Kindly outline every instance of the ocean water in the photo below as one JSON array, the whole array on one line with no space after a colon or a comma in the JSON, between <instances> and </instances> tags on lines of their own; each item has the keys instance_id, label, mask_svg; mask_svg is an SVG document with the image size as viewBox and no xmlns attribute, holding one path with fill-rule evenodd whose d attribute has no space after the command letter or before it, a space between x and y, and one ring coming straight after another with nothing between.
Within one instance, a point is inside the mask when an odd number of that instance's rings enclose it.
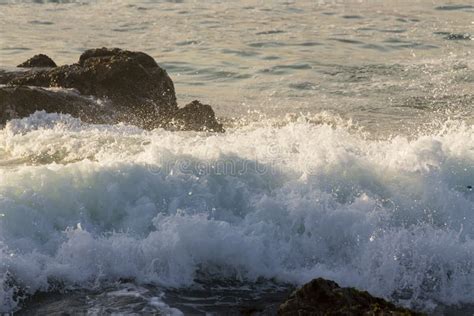
<instances>
[{"instance_id":1,"label":"ocean water","mask_svg":"<svg viewBox=\"0 0 474 316\"><path fill-rule=\"evenodd\" d=\"M291 289L318 276L331 279L344 286L354 286L402 305L434 314L472 314L474 301L474 5L468 1L238 1L0 1L0 66L11 67L38 53L46 53L59 64L74 63L85 49L104 46L144 51L154 57L173 78L180 105L195 99L212 104L227 130L224 134L188 132L146 131L127 125L91 125L67 115L38 112L26 118L12 120L0 129L0 311L42 315L63 311L73 314L135 313L188 314L235 314L256 307L270 315Z\"/></svg>"}]
</instances>

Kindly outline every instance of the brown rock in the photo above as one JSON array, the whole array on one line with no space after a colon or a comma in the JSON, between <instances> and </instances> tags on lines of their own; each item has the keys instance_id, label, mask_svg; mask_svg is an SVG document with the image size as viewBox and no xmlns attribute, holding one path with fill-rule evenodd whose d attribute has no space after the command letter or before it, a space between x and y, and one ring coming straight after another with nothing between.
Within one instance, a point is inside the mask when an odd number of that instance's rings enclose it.
<instances>
[{"instance_id":1,"label":"brown rock","mask_svg":"<svg viewBox=\"0 0 474 316\"><path fill-rule=\"evenodd\" d=\"M214 111L213 111L211 105L203 104L196 100L195 100L181 108L180 107L173 116L173 120L171 124L176 126L182 130L196 130L205 131L224 132L222 124L218 123L215 117Z\"/></svg>"},{"instance_id":2,"label":"brown rock","mask_svg":"<svg viewBox=\"0 0 474 316\"><path fill-rule=\"evenodd\" d=\"M174 112L177 108L176 98L173 83L166 71L158 66L151 57L143 53L126 51L117 48L113 49L102 48L85 51L80 57L79 63L59 67L49 70L21 74L9 82L14 85L26 85L46 87L76 88L81 94L111 99L115 104L131 108L138 107L153 112L158 109L163 113L168 112Z\"/></svg>"},{"instance_id":3,"label":"brown rock","mask_svg":"<svg viewBox=\"0 0 474 316\"><path fill-rule=\"evenodd\" d=\"M46 67L50 68L53 67L57 67L56 63L49 57L43 54L39 54L32 57L26 61L18 65L17 67L27 68L38 67Z\"/></svg>"},{"instance_id":4,"label":"brown rock","mask_svg":"<svg viewBox=\"0 0 474 316\"><path fill-rule=\"evenodd\" d=\"M135 52L118 49L99 48L85 51L80 57L78 63L47 69L33 68L27 71L8 72L0 71L0 84L5 84L9 86L25 86L75 88L82 96L92 96L106 100L113 105L114 117L123 122L136 125L143 128L150 129L160 127L180 129L184 130L213 131L224 132L222 125L217 122L214 112L210 106L202 104L196 101L182 108L178 108L173 82L165 70L160 67L151 56L141 52ZM76 109L63 102L63 96L59 96L57 101L58 107L54 107L50 99L55 97L51 93L42 91L42 98L47 94L48 101L43 105L48 105L49 111L66 113L77 115ZM31 106L25 101L18 102L11 98L0 95L0 109L8 107L16 107L16 113L30 113ZM39 65L32 60L39 60L40 56L48 57L44 55L37 55L21 65ZM23 100L34 96L32 91L23 89L15 92L21 91L25 93ZM88 117L95 123L93 112L96 108L82 110L88 113ZM19 109L20 103L27 108L23 111ZM34 98L38 98L39 92L35 90ZM9 117L4 113L0 113L0 117ZM117 122L113 120L107 123Z\"/></svg>"},{"instance_id":5,"label":"brown rock","mask_svg":"<svg viewBox=\"0 0 474 316\"><path fill-rule=\"evenodd\" d=\"M342 288L335 282L319 278L311 281L292 293L288 299L279 306L278 315L283 316L306 316L341 315L351 316L366 315L375 315L379 316L388 315L424 315L404 308L398 307L391 303L381 298L374 297L365 291L360 291L353 288Z\"/></svg>"},{"instance_id":6,"label":"brown rock","mask_svg":"<svg viewBox=\"0 0 474 316\"><path fill-rule=\"evenodd\" d=\"M67 91L50 91L43 88L22 86L5 86L0 88L0 125L4 124L9 120L17 118L27 117L37 111L45 111L51 113L58 113L69 114L80 119L85 122L92 123L103 123L110 121L113 111L106 112L106 107L99 107L92 99L81 96L76 93Z\"/></svg>"}]
</instances>

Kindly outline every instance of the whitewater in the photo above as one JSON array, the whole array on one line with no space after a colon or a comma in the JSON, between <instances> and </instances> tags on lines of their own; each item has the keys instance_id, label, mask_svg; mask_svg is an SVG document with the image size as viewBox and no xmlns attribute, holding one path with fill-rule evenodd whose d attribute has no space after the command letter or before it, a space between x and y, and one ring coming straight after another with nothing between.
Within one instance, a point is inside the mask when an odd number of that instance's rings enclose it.
<instances>
[{"instance_id":1,"label":"whitewater","mask_svg":"<svg viewBox=\"0 0 474 316\"><path fill-rule=\"evenodd\" d=\"M374 139L350 123L322 112L316 117L293 117L277 123L270 119L230 129L223 135L190 132L144 131L132 126L89 125L69 116L38 112L30 117L11 121L0 131L0 283L1 311L15 310L22 296L61 287L68 289L93 288L123 280L166 287L188 287L199 277L247 281L268 280L299 285L317 276L335 280L345 286L353 286L409 306L430 310L439 305L474 304L474 191L474 127L459 121L445 121L430 131L410 138L399 136L383 139Z\"/></svg>"},{"instance_id":2,"label":"whitewater","mask_svg":"<svg viewBox=\"0 0 474 316\"><path fill-rule=\"evenodd\" d=\"M174 84L178 104L182 106L196 99L211 105L226 131L221 133L144 130L127 124L92 125L65 114L39 112L0 125L0 311L27 315L66 312L72 314L224 314L248 306L280 305L295 287L320 276L431 315L472 315L474 308L474 26L472 1L419 0L415 1L316 1L310 0L288 1L102 0L0 1L0 71L11 70L37 53L48 54L58 65L73 64L86 49L105 47L145 52L167 71ZM108 100L89 98L102 107ZM78 92L53 87L65 94Z\"/></svg>"}]
</instances>

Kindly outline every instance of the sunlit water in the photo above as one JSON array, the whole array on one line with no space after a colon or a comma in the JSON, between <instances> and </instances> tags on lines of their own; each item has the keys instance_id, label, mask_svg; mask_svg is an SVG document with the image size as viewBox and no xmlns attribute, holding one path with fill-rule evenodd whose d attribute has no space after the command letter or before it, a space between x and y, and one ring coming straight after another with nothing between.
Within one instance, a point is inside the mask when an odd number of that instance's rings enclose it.
<instances>
[{"instance_id":1,"label":"sunlit water","mask_svg":"<svg viewBox=\"0 0 474 316\"><path fill-rule=\"evenodd\" d=\"M0 132L0 311L13 311L21 307L21 298L36 293L35 299L27 299L26 309L47 311L142 313L157 311L164 313L222 312L231 306L236 313L245 306L277 304L291 288L318 276L332 279L345 286L355 286L398 303L429 312L440 311L440 306L474 305L474 59L472 54L474 31L474 5L468 1L453 2L419 1L415 3L370 1L360 3L336 1L248 1L238 2L196 1L143 2L127 1L66 1L38 3L3 1L0 7L0 65L13 66L38 53L46 53L59 64L74 63L85 49L104 46L144 51L154 57L172 76L181 105L196 99L213 105L228 131L221 135L188 132L146 131L126 125L88 125L66 115L36 113L30 117L9 122Z\"/></svg>"}]
</instances>

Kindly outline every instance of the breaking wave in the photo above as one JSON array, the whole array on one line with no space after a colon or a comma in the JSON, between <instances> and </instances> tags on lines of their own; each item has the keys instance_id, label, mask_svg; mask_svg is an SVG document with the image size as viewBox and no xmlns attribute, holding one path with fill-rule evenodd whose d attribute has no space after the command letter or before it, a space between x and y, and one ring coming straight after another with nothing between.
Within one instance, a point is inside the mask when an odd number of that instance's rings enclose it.
<instances>
[{"instance_id":1,"label":"breaking wave","mask_svg":"<svg viewBox=\"0 0 474 316\"><path fill-rule=\"evenodd\" d=\"M179 287L192 285L197 277L227 278L251 281L265 279L300 284L316 277L330 278L345 286L354 286L408 306L429 310L440 304L474 303L474 146L474 127L458 121L450 121L410 139L400 136L383 139L374 139L336 120L314 122L303 117L278 124L261 123L232 128L222 135L189 132L147 131L124 125L87 125L69 116L38 112L28 118L10 121L0 132L0 311L15 311L22 296L56 288L88 288L124 279L143 284Z\"/></svg>"}]
</instances>

